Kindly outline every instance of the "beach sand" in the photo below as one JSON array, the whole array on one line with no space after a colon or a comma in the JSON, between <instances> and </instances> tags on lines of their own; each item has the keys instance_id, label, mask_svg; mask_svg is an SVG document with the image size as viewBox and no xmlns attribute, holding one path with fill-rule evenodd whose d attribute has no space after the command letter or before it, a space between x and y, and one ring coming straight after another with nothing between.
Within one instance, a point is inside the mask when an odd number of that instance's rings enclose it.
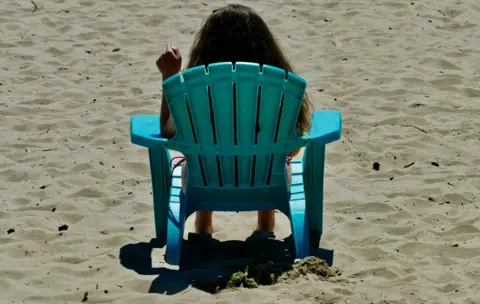
<instances>
[{"instance_id":1,"label":"beach sand","mask_svg":"<svg viewBox=\"0 0 480 304\"><path fill-rule=\"evenodd\" d=\"M341 109L345 125L342 139L328 146L325 191L325 233L321 246L336 249L335 266L343 274L334 280L321 280L312 276L254 289L225 290L213 295L194 287L168 291L169 295L148 292L158 275L141 275L120 265L118 252L126 245L147 242L154 236L150 173L146 149L130 144L129 119L132 114L157 114L160 106L161 78L154 63L166 43L174 43L187 59L193 36L208 13L227 3L222 1L132 1L81 0L23 1L3 0L0 4L0 204L0 303L152 303L480 303L480 218L479 214L480 164L480 6L476 0L348 1L237 1L255 8L272 28L300 75L308 80L308 88L317 109ZM244 240L254 230L256 219L254 213L216 213L214 237L223 240ZM291 234L287 219L279 214L276 237L283 238ZM161 249L152 252L154 267L166 267ZM188 231L192 231L192 218L188 219ZM374 162L381 164L378 171L373 169Z\"/></svg>"}]
</instances>

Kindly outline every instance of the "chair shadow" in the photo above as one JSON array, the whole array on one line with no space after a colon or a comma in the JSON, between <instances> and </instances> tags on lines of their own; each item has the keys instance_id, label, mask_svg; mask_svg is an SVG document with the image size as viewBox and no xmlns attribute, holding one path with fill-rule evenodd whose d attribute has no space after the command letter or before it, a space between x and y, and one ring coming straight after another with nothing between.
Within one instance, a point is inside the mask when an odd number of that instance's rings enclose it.
<instances>
[{"instance_id":1,"label":"chair shadow","mask_svg":"<svg viewBox=\"0 0 480 304\"><path fill-rule=\"evenodd\" d=\"M159 275L152 282L148 293L158 293L172 295L181 292L190 286L209 293L216 293L221 289L225 288L231 275L238 271L244 270L246 265L253 261L267 261L276 265L281 265L281 269L290 270L295 258L291 238L290 236L282 240L267 238L258 239L253 241L227 241L221 242L212 238L191 233L184 242L182 250L182 264L179 270L174 270L162 267L153 268L151 253L154 248L161 248L165 246L165 240L153 239L148 243L127 244L120 249L120 262L122 266L141 275Z\"/></svg>"}]
</instances>

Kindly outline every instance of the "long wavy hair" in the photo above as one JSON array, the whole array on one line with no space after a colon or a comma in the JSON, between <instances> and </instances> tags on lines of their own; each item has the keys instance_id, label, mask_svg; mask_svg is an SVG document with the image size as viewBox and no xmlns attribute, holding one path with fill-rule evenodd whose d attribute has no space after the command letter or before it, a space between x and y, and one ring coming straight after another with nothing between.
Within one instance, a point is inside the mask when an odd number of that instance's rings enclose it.
<instances>
[{"instance_id":1,"label":"long wavy hair","mask_svg":"<svg viewBox=\"0 0 480 304\"><path fill-rule=\"evenodd\" d=\"M293 69L266 23L253 9L242 5L235 4L231 4L213 11L196 35L190 53L190 57L187 68L219 62L252 62L274 66L282 69L288 72L294 73ZM296 128L298 133L306 133L310 128L310 118L312 105L307 95L305 93L298 118Z\"/></svg>"}]
</instances>

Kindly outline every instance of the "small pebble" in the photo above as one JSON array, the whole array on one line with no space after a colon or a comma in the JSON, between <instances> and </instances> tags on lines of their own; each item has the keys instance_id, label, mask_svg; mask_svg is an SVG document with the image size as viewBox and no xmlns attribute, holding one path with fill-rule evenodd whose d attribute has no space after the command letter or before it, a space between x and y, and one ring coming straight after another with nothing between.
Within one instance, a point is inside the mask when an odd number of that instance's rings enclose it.
<instances>
[{"instance_id":1,"label":"small pebble","mask_svg":"<svg viewBox=\"0 0 480 304\"><path fill-rule=\"evenodd\" d=\"M88 299L88 292L85 292L81 301L82 302L86 302Z\"/></svg>"},{"instance_id":2,"label":"small pebble","mask_svg":"<svg viewBox=\"0 0 480 304\"><path fill-rule=\"evenodd\" d=\"M15 229L11 228L7 230L7 234L10 234L15 232Z\"/></svg>"},{"instance_id":3,"label":"small pebble","mask_svg":"<svg viewBox=\"0 0 480 304\"><path fill-rule=\"evenodd\" d=\"M376 161L373 165L373 169L376 171L379 171L380 167L380 164L377 162Z\"/></svg>"},{"instance_id":4,"label":"small pebble","mask_svg":"<svg viewBox=\"0 0 480 304\"><path fill-rule=\"evenodd\" d=\"M65 225L62 225L58 227L58 231L63 231L68 230L68 225L64 224Z\"/></svg>"},{"instance_id":5,"label":"small pebble","mask_svg":"<svg viewBox=\"0 0 480 304\"><path fill-rule=\"evenodd\" d=\"M115 48L111 51L113 52L117 52L120 51L120 48Z\"/></svg>"},{"instance_id":6,"label":"small pebble","mask_svg":"<svg viewBox=\"0 0 480 304\"><path fill-rule=\"evenodd\" d=\"M130 231L133 231L134 229L134 227L130 227Z\"/></svg>"},{"instance_id":7,"label":"small pebble","mask_svg":"<svg viewBox=\"0 0 480 304\"><path fill-rule=\"evenodd\" d=\"M431 162L432 165L438 167L439 167L439 163L435 162Z\"/></svg>"}]
</instances>

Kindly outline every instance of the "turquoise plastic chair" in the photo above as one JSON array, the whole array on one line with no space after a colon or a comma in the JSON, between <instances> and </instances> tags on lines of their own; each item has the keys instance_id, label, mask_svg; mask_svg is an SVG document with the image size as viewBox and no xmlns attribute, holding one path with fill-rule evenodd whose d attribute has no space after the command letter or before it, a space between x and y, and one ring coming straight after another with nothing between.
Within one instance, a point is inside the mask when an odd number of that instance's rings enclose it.
<instances>
[{"instance_id":1,"label":"turquoise plastic chair","mask_svg":"<svg viewBox=\"0 0 480 304\"><path fill-rule=\"evenodd\" d=\"M131 142L148 148L153 189L154 211L157 238L167 238L166 260L169 264L180 265L181 249L186 218L197 210L229 211L250 211L270 209L280 210L290 219L296 258L306 258L314 251L329 264L333 264L333 250L318 249L323 229L323 198L325 145L341 137L341 114L337 111L318 111L313 113L311 129L307 136L299 137L296 133L296 122L306 87L306 81L298 76L272 66L240 62L234 64L226 62L195 67L166 79L163 83L164 93L176 127L176 136L170 140L161 137L159 116L155 115L135 115L131 117ZM188 168L187 190L184 194L181 187L180 167L171 172L168 148L184 154ZM285 162L289 152L300 147L305 147L303 161L292 161L292 185L288 191L285 176Z\"/></svg>"}]
</instances>

